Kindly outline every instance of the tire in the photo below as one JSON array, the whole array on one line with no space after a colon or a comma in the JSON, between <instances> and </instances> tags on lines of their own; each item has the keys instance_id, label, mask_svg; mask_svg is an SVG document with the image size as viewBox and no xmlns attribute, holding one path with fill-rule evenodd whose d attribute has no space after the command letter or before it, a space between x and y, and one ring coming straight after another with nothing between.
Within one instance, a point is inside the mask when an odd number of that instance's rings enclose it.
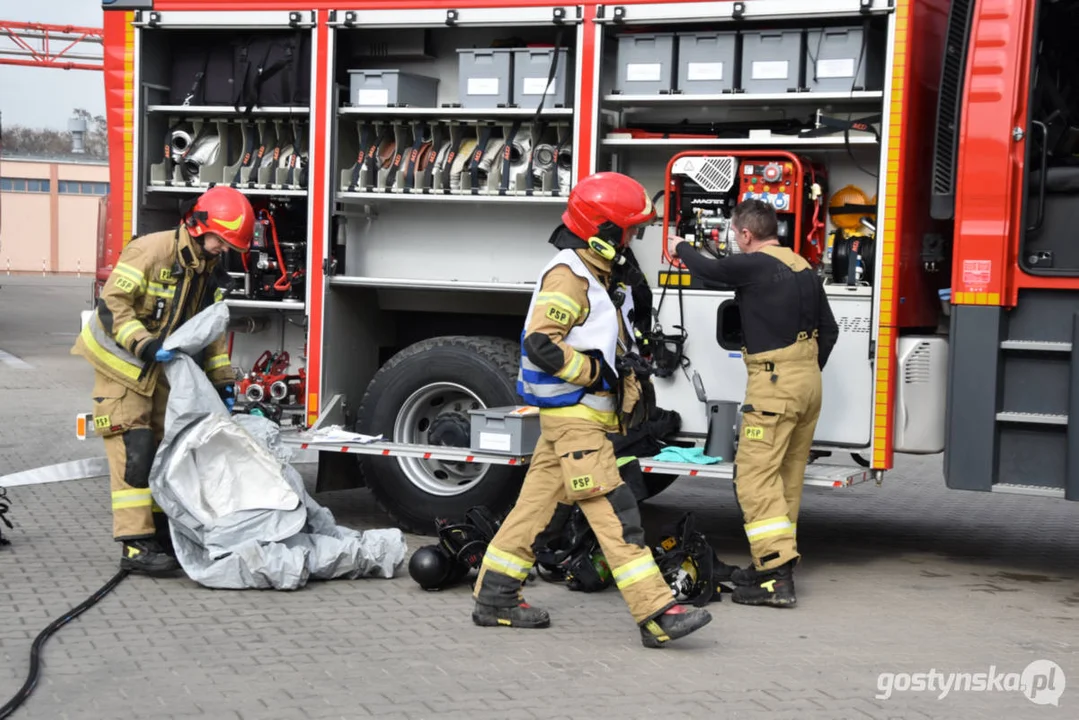
<instances>
[{"instance_id":1,"label":"tire","mask_svg":"<svg viewBox=\"0 0 1079 720\"><path fill-rule=\"evenodd\" d=\"M520 353L516 343L498 338L450 336L427 339L403 349L378 370L368 387L357 413L356 431L398 442L469 447L469 409L521 404L515 388ZM483 505L502 518L517 498L527 468L475 463L468 464L409 458L383 458L361 454L359 464L365 480L379 506L405 531L435 536L434 520L439 517L460 518L469 507Z\"/></svg>"},{"instance_id":2,"label":"tire","mask_svg":"<svg viewBox=\"0 0 1079 720\"><path fill-rule=\"evenodd\" d=\"M651 499L665 490L673 484L679 476L671 474L645 473L644 478L645 487L647 492L645 499Z\"/></svg>"}]
</instances>

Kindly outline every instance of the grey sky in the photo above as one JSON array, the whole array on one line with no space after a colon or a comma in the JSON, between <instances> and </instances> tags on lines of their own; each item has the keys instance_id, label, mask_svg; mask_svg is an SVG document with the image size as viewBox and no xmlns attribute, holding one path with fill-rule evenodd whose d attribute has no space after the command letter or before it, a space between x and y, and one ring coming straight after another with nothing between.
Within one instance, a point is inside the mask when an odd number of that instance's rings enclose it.
<instances>
[{"instance_id":1,"label":"grey sky","mask_svg":"<svg viewBox=\"0 0 1079 720\"><path fill-rule=\"evenodd\" d=\"M81 106L95 115L104 114L104 81L102 71L64 70L49 68L26 68L0 64L0 109L4 125L21 125L65 129L74 108ZM0 19L11 21L34 22L99 27L103 25L101 0L0 0ZM0 47L12 47L10 39L0 39ZM40 41L35 41L33 46L40 49ZM98 47L90 46L96 54Z\"/></svg>"}]
</instances>

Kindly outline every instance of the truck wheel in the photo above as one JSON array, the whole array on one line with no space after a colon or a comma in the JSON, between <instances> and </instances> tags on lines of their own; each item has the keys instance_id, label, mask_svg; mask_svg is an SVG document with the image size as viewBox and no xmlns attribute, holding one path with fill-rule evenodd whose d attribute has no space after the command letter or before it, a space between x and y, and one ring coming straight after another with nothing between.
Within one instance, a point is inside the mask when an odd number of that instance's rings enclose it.
<instances>
[{"instance_id":1,"label":"truck wheel","mask_svg":"<svg viewBox=\"0 0 1079 720\"><path fill-rule=\"evenodd\" d=\"M381 436L395 443L470 447L470 409L516 405L522 402L516 393L516 377L519 364L518 345L500 338L449 336L428 339L403 349L378 370L367 389L357 413L357 432ZM435 535L434 520L439 517L460 518L468 508L482 504L501 517L516 500L527 468L493 464L456 462L407 457L384 458L362 455L358 459L366 483L379 505L404 530L425 535Z\"/></svg>"},{"instance_id":2,"label":"truck wheel","mask_svg":"<svg viewBox=\"0 0 1079 720\"><path fill-rule=\"evenodd\" d=\"M650 499L662 492L675 482L679 476L670 474L644 473L644 482L647 493L645 499Z\"/></svg>"}]
</instances>

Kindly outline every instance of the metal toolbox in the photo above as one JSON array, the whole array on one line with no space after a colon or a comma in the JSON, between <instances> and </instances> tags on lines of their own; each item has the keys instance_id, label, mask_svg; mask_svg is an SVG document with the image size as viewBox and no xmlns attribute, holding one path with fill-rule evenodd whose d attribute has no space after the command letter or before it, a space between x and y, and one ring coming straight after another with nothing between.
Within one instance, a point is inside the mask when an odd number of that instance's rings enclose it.
<instances>
[{"instance_id":1,"label":"metal toolbox","mask_svg":"<svg viewBox=\"0 0 1079 720\"><path fill-rule=\"evenodd\" d=\"M679 91L686 94L717 94L733 90L738 34L734 32L695 32L678 35L676 87Z\"/></svg>"},{"instance_id":2,"label":"metal toolbox","mask_svg":"<svg viewBox=\"0 0 1079 720\"><path fill-rule=\"evenodd\" d=\"M475 452L503 454L514 456L524 456L531 455L540 436L540 422L538 408L527 406L506 406L500 407L470 410L471 429L470 448Z\"/></svg>"},{"instance_id":3,"label":"metal toolbox","mask_svg":"<svg viewBox=\"0 0 1079 720\"><path fill-rule=\"evenodd\" d=\"M550 87L548 87L551 65L554 58L554 48L518 48L513 50L513 85L512 102L520 107L531 109L538 107L541 97L546 93L545 108L558 107L571 107L573 90L566 79L574 77L567 67L569 56L565 48L559 49L556 72Z\"/></svg>"},{"instance_id":4,"label":"metal toolbox","mask_svg":"<svg viewBox=\"0 0 1079 720\"><path fill-rule=\"evenodd\" d=\"M810 91L825 92L841 92L882 90L883 85L883 59L880 52L880 44L872 31L867 32L865 28L856 26L816 29L807 31L805 54L805 85Z\"/></svg>"},{"instance_id":5,"label":"metal toolbox","mask_svg":"<svg viewBox=\"0 0 1079 720\"><path fill-rule=\"evenodd\" d=\"M803 32L799 30L764 30L742 32L741 75L741 86L745 93L759 94L795 92L801 85L803 49Z\"/></svg>"},{"instance_id":6,"label":"metal toolbox","mask_svg":"<svg viewBox=\"0 0 1079 720\"><path fill-rule=\"evenodd\" d=\"M403 105L415 107L437 107L438 79L404 72L394 69L348 70L350 77L350 104L354 106L376 106Z\"/></svg>"},{"instance_id":7,"label":"metal toolbox","mask_svg":"<svg viewBox=\"0 0 1079 720\"><path fill-rule=\"evenodd\" d=\"M458 49L459 73L459 103L464 108L492 108L508 105L511 101L513 82L513 50L506 48L492 48L490 49Z\"/></svg>"},{"instance_id":8,"label":"metal toolbox","mask_svg":"<svg viewBox=\"0 0 1079 720\"><path fill-rule=\"evenodd\" d=\"M644 95L668 93L674 89L675 49L675 33L635 33L618 35L616 92L629 95L640 94Z\"/></svg>"}]
</instances>

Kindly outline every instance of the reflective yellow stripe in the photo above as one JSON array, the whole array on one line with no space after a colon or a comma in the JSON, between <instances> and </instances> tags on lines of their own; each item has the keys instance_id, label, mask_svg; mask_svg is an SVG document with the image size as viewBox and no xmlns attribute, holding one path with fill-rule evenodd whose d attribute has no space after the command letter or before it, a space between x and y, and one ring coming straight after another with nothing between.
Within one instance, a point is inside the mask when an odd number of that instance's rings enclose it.
<instances>
[{"instance_id":1,"label":"reflective yellow stripe","mask_svg":"<svg viewBox=\"0 0 1079 720\"><path fill-rule=\"evenodd\" d=\"M786 516L777 516L744 525L747 537L750 541L757 540L784 535L793 535L793 527L789 520Z\"/></svg>"},{"instance_id":2,"label":"reflective yellow stripe","mask_svg":"<svg viewBox=\"0 0 1079 720\"><path fill-rule=\"evenodd\" d=\"M540 414L549 416L584 419L613 427L618 425L617 414L613 411L602 411L594 409L582 404L560 408L540 408Z\"/></svg>"},{"instance_id":3,"label":"reflective yellow stripe","mask_svg":"<svg viewBox=\"0 0 1079 720\"><path fill-rule=\"evenodd\" d=\"M117 357L102 347L94 336L90 326L97 321L96 315L85 325L81 333L82 340L93 355L106 365L121 374L137 382L143 370L139 367L131 364Z\"/></svg>"},{"instance_id":4,"label":"reflective yellow stripe","mask_svg":"<svg viewBox=\"0 0 1079 720\"><path fill-rule=\"evenodd\" d=\"M537 294L536 303L538 305L546 304L555 306L560 308L571 314L575 321L581 314L581 306L566 294L557 292L541 292Z\"/></svg>"},{"instance_id":5,"label":"reflective yellow stripe","mask_svg":"<svg viewBox=\"0 0 1079 720\"><path fill-rule=\"evenodd\" d=\"M617 458L616 463L617 467L621 467L635 460L637 460L637 456L625 456Z\"/></svg>"},{"instance_id":6,"label":"reflective yellow stripe","mask_svg":"<svg viewBox=\"0 0 1079 720\"><path fill-rule=\"evenodd\" d=\"M579 352L575 352L573 357L567 365L555 375L561 379L571 381L579 376L584 368L585 360L585 356Z\"/></svg>"},{"instance_id":7,"label":"reflective yellow stripe","mask_svg":"<svg viewBox=\"0 0 1079 720\"><path fill-rule=\"evenodd\" d=\"M797 524L792 522L791 527L791 534L795 536L796 536L797 532Z\"/></svg>"},{"instance_id":8,"label":"reflective yellow stripe","mask_svg":"<svg viewBox=\"0 0 1079 720\"><path fill-rule=\"evenodd\" d=\"M166 298L173 298L175 295L175 286L167 285L161 283L150 281L147 286L146 293L151 296Z\"/></svg>"},{"instance_id":9,"label":"reflective yellow stripe","mask_svg":"<svg viewBox=\"0 0 1079 720\"><path fill-rule=\"evenodd\" d=\"M612 574L617 586L620 590L632 585L653 574L660 574L660 571L653 558L650 554L636 559L622 566L612 569Z\"/></svg>"},{"instance_id":10,"label":"reflective yellow stripe","mask_svg":"<svg viewBox=\"0 0 1079 720\"><path fill-rule=\"evenodd\" d=\"M115 334L116 340L121 346L128 347L128 342L135 333L141 329L145 331L145 328L139 320L131 320L122 324Z\"/></svg>"},{"instance_id":11,"label":"reflective yellow stripe","mask_svg":"<svg viewBox=\"0 0 1079 720\"><path fill-rule=\"evenodd\" d=\"M526 579L533 563L489 545L481 563L496 571L522 581Z\"/></svg>"},{"instance_id":12,"label":"reflective yellow stripe","mask_svg":"<svg viewBox=\"0 0 1079 720\"><path fill-rule=\"evenodd\" d=\"M223 289L217 288L214 293L214 302L217 303L223 301L225 296Z\"/></svg>"},{"instance_id":13,"label":"reflective yellow stripe","mask_svg":"<svg viewBox=\"0 0 1079 720\"><path fill-rule=\"evenodd\" d=\"M112 492L112 507L114 510L140 507L151 507L153 502L150 489L127 489Z\"/></svg>"},{"instance_id":14,"label":"reflective yellow stripe","mask_svg":"<svg viewBox=\"0 0 1079 720\"><path fill-rule=\"evenodd\" d=\"M164 513L164 511L156 502L156 500L152 500L152 504L151 506L152 512L159 513Z\"/></svg>"},{"instance_id":15,"label":"reflective yellow stripe","mask_svg":"<svg viewBox=\"0 0 1079 720\"><path fill-rule=\"evenodd\" d=\"M205 369L208 371L216 370L222 367L227 367L230 363L230 357L226 354L221 354L210 357L205 364Z\"/></svg>"},{"instance_id":16,"label":"reflective yellow stripe","mask_svg":"<svg viewBox=\"0 0 1079 720\"><path fill-rule=\"evenodd\" d=\"M141 290L145 292L147 285L146 277L142 271L128 264L120 262L115 267L113 272L127 278L135 283Z\"/></svg>"}]
</instances>

